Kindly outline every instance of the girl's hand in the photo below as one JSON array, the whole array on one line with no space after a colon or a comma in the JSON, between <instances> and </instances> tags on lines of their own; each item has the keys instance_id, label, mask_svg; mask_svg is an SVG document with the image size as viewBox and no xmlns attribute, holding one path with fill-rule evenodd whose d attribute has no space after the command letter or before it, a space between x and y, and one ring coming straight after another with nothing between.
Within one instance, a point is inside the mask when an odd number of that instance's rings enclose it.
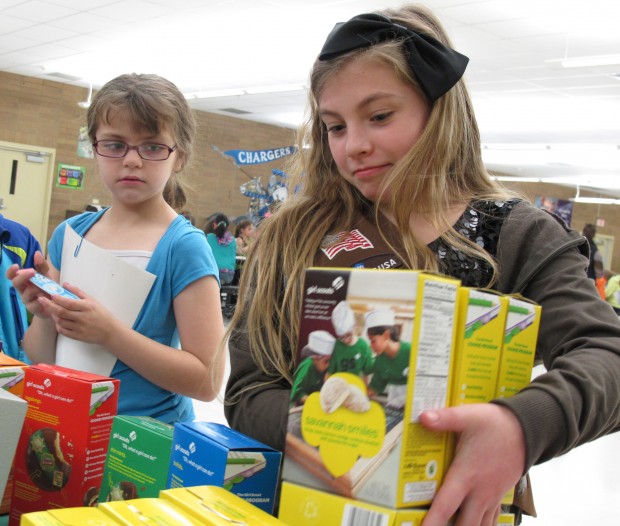
<instances>
[{"instance_id":1,"label":"girl's hand","mask_svg":"<svg viewBox=\"0 0 620 526\"><path fill-rule=\"evenodd\" d=\"M49 313L55 324L58 333L76 340L105 346L110 334L117 328L118 319L100 304L77 287L66 284L62 284L65 288L79 297L81 299L72 299L57 295L49 296L43 295L38 297L38 301L44 311Z\"/></svg>"},{"instance_id":2,"label":"girl's hand","mask_svg":"<svg viewBox=\"0 0 620 526\"><path fill-rule=\"evenodd\" d=\"M6 276L11 281L14 288L20 295L22 301L29 312L36 316L43 318L49 318L50 314L45 310L44 306L39 303L38 298L47 295L42 290L30 282L35 273L35 269L20 269L18 265L14 264L7 269ZM49 269L47 264L41 253L37 252L34 258L37 271L49 277Z\"/></svg>"},{"instance_id":3,"label":"girl's hand","mask_svg":"<svg viewBox=\"0 0 620 526\"><path fill-rule=\"evenodd\" d=\"M420 421L429 430L455 432L458 436L456 453L422 526L445 526L458 510L455 526L495 526L500 512L500 501L505 494L516 485L524 471L525 459L525 442L522 429L515 415L509 409L491 403L466 405L421 413Z\"/></svg>"}]
</instances>

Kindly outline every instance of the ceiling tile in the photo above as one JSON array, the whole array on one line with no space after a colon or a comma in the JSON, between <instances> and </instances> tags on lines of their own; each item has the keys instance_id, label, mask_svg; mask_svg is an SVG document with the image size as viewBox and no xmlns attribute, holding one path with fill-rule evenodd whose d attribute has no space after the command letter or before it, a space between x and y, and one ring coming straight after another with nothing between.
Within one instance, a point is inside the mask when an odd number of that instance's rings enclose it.
<instances>
[{"instance_id":1,"label":"ceiling tile","mask_svg":"<svg viewBox=\"0 0 620 526\"><path fill-rule=\"evenodd\" d=\"M400 7L404 0L2 0L0 10L0 70L86 87L92 81L95 88L119 73L148 70L166 76L187 93L193 92L293 84L307 85L310 68L325 38L335 23L351 16L387 6ZM620 65L569 70L554 67L545 61L570 56L620 53L620 2L616 0L424 0L448 28L455 47L470 57L466 76L484 141L525 142L591 141L620 142L620 81L611 75L620 72ZM236 108L250 113L236 118L294 128L300 123L306 104L305 91L190 100L192 108L220 113L222 108ZM107 68L111 54L124 59L116 70ZM73 60L49 62L65 55ZM620 177L620 162L614 168ZM51 76L55 71L65 77Z\"/></svg>"}]
</instances>

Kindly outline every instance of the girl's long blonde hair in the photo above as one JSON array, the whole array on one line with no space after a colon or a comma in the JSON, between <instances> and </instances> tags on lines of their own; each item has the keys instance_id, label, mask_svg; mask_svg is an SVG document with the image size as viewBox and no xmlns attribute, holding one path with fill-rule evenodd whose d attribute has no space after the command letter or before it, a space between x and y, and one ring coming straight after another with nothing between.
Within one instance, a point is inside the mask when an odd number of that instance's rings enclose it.
<instances>
[{"instance_id":1,"label":"girl's long blonde hair","mask_svg":"<svg viewBox=\"0 0 620 526\"><path fill-rule=\"evenodd\" d=\"M325 85L344 64L362 55L391 66L399 77L423 94L410 70L400 42L392 41L355 51L328 61L316 61L311 72L308 115L297 136L299 148L287 170L291 197L281 204L276 213L261 224L243 271L237 309L227 332L233 341L246 335L254 361L276 381L283 376L290 381L295 365L295 350L299 329L304 271L312 264L325 234L350 228L362 207L373 207L358 191L340 176L329 148L326 129L319 115L318 103ZM488 261L496 273L496 264L490 255L454 230L445 217L445 210L455 204L468 203L475 199L504 199L509 195L491 179L482 162L479 131L465 83L463 79L433 104L427 126L419 139L386 178L383 189L396 189L379 198L382 208L390 212L402 237L404 253L398 254L408 268L438 271L438 262L431 250L416 238L408 224L414 205L442 235L443 239L463 252ZM450 41L438 20L424 6L410 5L397 10L386 10L381 12L396 22L433 37L451 47Z\"/></svg>"}]
</instances>

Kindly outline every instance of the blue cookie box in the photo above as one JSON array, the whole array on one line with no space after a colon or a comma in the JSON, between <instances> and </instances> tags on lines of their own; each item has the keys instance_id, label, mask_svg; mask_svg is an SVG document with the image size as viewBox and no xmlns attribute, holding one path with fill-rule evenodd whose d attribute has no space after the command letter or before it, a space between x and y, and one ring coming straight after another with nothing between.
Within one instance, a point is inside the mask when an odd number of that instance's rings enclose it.
<instances>
[{"instance_id":1,"label":"blue cookie box","mask_svg":"<svg viewBox=\"0 0 620 526\"><path fill-rule=\"evenodd\" d=\"M186 487L208 485L225 487L225 476L228 460L236 455L252 454L264 457L266 464L259 470L228 488L233 493L268 513L273 513L281 459L281 452L224 425L210 422L184 422L174 424L171 460L167 488Z\"/></svg>"}]
</instances>

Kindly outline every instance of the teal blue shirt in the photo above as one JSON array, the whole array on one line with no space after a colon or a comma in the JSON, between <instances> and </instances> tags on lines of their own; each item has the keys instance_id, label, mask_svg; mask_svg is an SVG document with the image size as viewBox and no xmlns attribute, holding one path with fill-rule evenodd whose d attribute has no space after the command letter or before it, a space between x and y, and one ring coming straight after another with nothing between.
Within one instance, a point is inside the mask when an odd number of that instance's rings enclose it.
<instances>
[{"instance_id":1,"label":"teal blue shirt","mask_svg":"<svg viewBox=\"0 0 620 526\"><path fill-rule=\"evenodd\" d=\"M237 247L236 240L233 236L229 236L229 242L226 244L221 244L214 233L207 234L207 239L220 272L220 279L223 284L228 284L233 280L236 264L236 255Z\"/></svg>"},{"instance_id":2,"label":"teal blue shirt","mask_svg":"<svg viewBox=\"0 0 620 526\"><path fill-rule=\"evenodd\" d=\"M156 246L146 270L157 277L132 329L166 346L179 348L179 339L172 301L190 284L206 276L218 276L218 269L203 231L193 227L183 216L178 216L170 225ZM149 416L167 423L194 419L192 399L159 387L140 375L118 359L110 376L121 380L118 414L126 415ZM97 212L88 212L71 218L60 224L54 232L49 244L49 255L54 266L60 270L62 263L62 249L65 228L68 223L82 237L107 209Z\"/></svg>"}]
</instances>

